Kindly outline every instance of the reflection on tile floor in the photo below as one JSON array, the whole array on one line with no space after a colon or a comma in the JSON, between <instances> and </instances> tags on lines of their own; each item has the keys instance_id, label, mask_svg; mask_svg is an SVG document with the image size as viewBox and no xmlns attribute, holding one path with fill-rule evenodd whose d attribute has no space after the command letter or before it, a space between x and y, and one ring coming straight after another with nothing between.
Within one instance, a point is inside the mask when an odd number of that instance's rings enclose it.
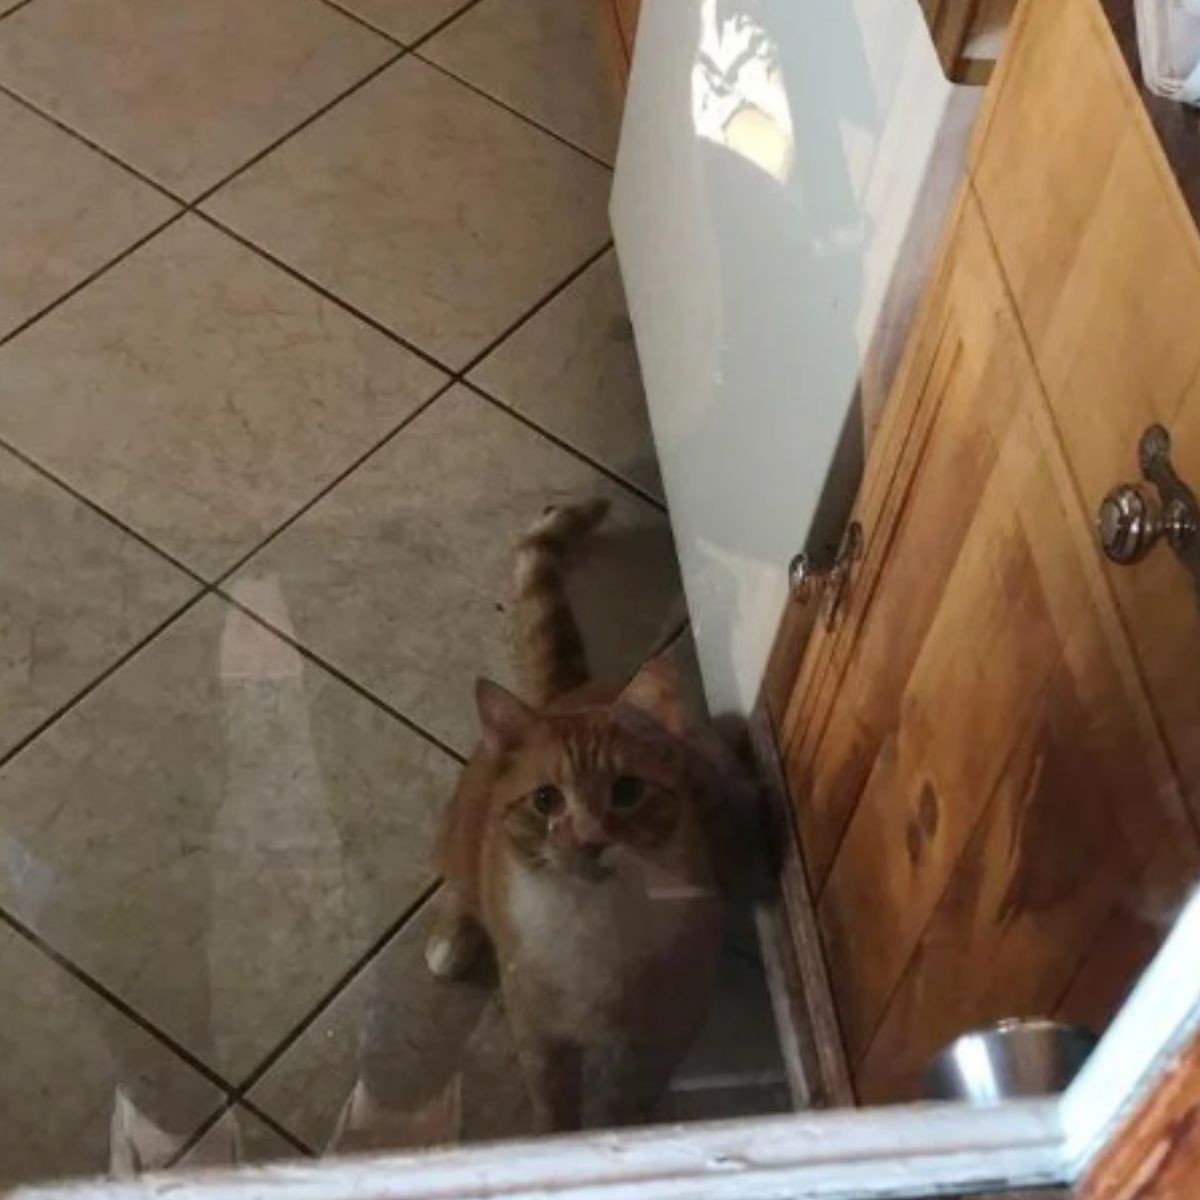
<instances>
[{"instance_id":1,"label":"reflection on tile floor","mask_svg":"<svg viewBox=\"0 0 1200 1200\"><path fill-rule=\"evenodd\" d=\"M431 978L420 957L429 909L431 824L476 736L470 682L480 672L509 679L511 542L548 502L606 495L614 517L569 579L598 675L619 681L679 627L684 609L605 209L618 120L590 4L527 0L34 0L0 3L0 692L0 1182L426 1143L435 1127L454 1140L524 1133L531 1116L503 1014L488 980L451 986ZM754 939L731 937L710 1026L679 1074L661 1115L688 1117L778 1107L786 1101ZM686 638L673 651L697 693Z\"/></svg>"},{"instance_id":2,"label":"reflection on tile floor","mask_svg":"<svg viewBox=\"0 0 1200 1200\"><path fill-rule=\"evenodd\" d=\"M249 562L238 579L258 576L279 579L303 642L462 753L469 752L476 730L472 684L480 673L511 682L508 636L513 543L545 504L595 493L609 496L615 505L611 517L571 575L581 619L591 634L592 658L616 683L632 674L648 648L654 644L678 586L668 526L663 514L463 387L455 387Z\"/></svg>"}]
</instances>

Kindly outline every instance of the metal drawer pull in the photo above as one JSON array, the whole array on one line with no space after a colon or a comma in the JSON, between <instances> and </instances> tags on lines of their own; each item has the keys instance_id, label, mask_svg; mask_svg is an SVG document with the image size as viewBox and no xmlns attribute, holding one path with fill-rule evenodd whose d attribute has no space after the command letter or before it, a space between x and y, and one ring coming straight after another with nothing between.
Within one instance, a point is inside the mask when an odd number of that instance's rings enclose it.
<instances>
[{"instance_id":1,"label":"metal drawer pull","mask_svg":"<svg viewBox=\"0 0 1200 1200\"><path fill-rule=\"evenodd\" d=\"M823 601L823 615L826 629L832 632L844 600L852 566L862 555L863 538L861 523L853 520L847 528L836 556L831 563L819 564L807 553L796 554L789 565L789 580L792 597L801 604L807 604L819 595Z\"/></svg>"},{"instance_id":2,"label":"metal drawer pull","mask_svg":"<svg viewBox=\"0 0 1200 1200\"><path fill-rule=\"evenodd\" d=\"M1097 526L1102 547L1107 557L1116 564L1129 565L1139 562L1161 541L1165 541L1188 569L1198 590L1200 585L1200 508L1193 493L1176 475L1170 460L1171 439L1168 431L1160 425L1152 425L1142 435L1139 445L1139 461L1145 483L1125 483L1111 490L1101 502L1097 516Z\"/></svg>"}]
</instances>

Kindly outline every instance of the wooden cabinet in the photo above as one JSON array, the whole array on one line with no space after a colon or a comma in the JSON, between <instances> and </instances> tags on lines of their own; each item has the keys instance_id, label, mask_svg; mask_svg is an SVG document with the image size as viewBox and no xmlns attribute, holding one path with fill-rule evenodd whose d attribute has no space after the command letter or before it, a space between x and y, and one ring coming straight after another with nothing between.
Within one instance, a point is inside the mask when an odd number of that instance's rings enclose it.
<instances>
[{"instance_id":1,"label":"wooden cabinet","mask_svg":"<svg viewBox=\"0 0 1200 1200\"><path fill-rule=\"evenodd\" d=\"M642 0L590 0L599 10L601 26L604 32L608 57L612 66L613 78L623 92L626 86L632 62L636 33Z\"/></svg>"},{"instance_id":2,"label":"wooden cabinet","mask_svg":"<svg viewBox=\"0 0 1200 1200\"><path fill-rule=\"evenodd\" d=\"M981 84L989 78L996 52L1011 18L1016 0L919 0L945 75L956 82L967 84Z\"/></svg>"},{"instance_id":3,"label":"wooden cabinet","mask_svg":"<svg viewBox=\"0 0 1200 1200\"><path fill-rule=\"evenodd\" d=\"M1110 487L1138 477L1137 441L1151 422L1170 428L1178 471L1200 485L1200 340L1189 332L1200 309L1200 242L1095 0L1025 0L980 121L970 169L854 509L863 544L834 620L817 624L776 729L851 1075L863 1103L913 1096L923 1063L958 1032L1009 1016L1056 1015L1103 1026L1147 960L1200 871L1200 606L1190 577L1165 545L1134 567L1108 564L1096 542L1095 511Z\"/></svg>"}]
</instances>

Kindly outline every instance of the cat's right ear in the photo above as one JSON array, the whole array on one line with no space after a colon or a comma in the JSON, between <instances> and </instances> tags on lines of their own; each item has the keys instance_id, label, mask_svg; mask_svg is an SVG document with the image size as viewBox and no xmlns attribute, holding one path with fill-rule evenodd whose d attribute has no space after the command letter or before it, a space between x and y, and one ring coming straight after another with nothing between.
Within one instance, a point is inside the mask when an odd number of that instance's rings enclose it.
<instances>
[{"instance_id":1,"label":"cat's right ear","mask_svg":"<svg viewBox=\"0 0 1200 1200\"><path fill-rule=\"evenodd\" d=\"M476 681L476 701L480 718L485 748L495 753L508 751L521 744L538 719L535 711L503 687L487 679L481 678Z\"/></svg>"}]
</instances>

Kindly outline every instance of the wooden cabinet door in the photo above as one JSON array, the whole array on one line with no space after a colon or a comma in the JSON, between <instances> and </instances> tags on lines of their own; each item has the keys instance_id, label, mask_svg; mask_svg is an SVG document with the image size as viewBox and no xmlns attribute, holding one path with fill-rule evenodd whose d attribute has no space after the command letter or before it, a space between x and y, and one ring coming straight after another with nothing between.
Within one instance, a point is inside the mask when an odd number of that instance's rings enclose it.
<instances>
[{"instance_id":1,"label":"wooden cabinet door","mask_svg":"<svg viewBox=\"0 0 1200 1200\"><path fill-rule=\"evenodd\" d=\"M975 193L969 186L960 201L853 513L864 542L832 630L822 625L808 646L779 735L848 1059L862 1103L906 1098L918 1091L920 1069L937 1049L961 1031L1010 1016L1054 1015L1069 1005L1085 966L1093 971L1082 1012L1104 1021L1155 945L1200 866L1200 844L1136 644L1130 640L1093 532L1092 497L1080 489ZM1192 615L1177 625L1179 656L1200 663L1200 626L1190 579L1176 563L1160 576L1158 602ZM1130 421L1121 395L1091 413L1096 442ZM1136 478L1136 445L1129 445L1126 473Z\"/></svg>"}]
</instances>

